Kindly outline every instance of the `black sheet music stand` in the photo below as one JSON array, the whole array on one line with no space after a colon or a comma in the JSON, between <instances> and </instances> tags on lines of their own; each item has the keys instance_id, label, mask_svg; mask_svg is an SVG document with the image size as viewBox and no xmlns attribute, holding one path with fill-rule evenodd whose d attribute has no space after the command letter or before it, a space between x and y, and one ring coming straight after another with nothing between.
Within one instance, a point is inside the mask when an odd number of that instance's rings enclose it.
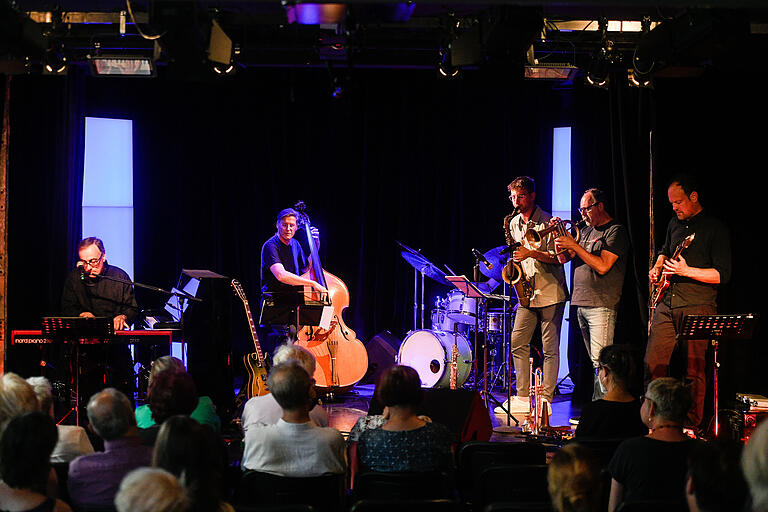
<instances>
[{"instance_id":1,"label":"black sheet music stand","mask_svg":"<svg viewBox=\"0 0 768 512\"><path fill-rule=\"evenodd\" d=\"M451 283L467 297L476 299L475 309L475 334L473 360L473 368L475 379L475 390L477 390L478 375L477 362L477 337L479 329L479 321L480 301L482 301L482 310L487 313L486 301L490 296L484 293L472 282L465 276L446 276L445 279ZM486 317L483 323L484 337L483 346L484 374L483 378L484 386L482 393L487 409L489 400L507 411L507 425L510 426L510 420L514 420L517 426L519 422L509 411L510 392L509 390L512 382L508 381L508 396L507 407L496 399L488 390L488 378L487 374L488 358L488 321Z\"/></svg>"},{"instance_id":2,"label":"black sheet music stand","mask_svg":"<svg viewBox=\"0 0 768 512\"><path fill-rule=\"evenodd\" d=\"M298 326L320 326L324 308L331 305L330 299L326 297L320 301L310 300L302 289L294 294L276 293L264 293L259 321L260 325L270 325L295 326L298 330Z\"/></svg>"},{"instance_id":3,"label":"black sheet music stand","mask_svg":"<svg viewBox=\"0 0 768 512\"><path fill-rule=\"evenodd\" d=\"M114 323L111 317L101 317L87 318L79 317L44 317L41 322L41 331L43 336L56 342L70 344L70 364L71 386L75 393L75 406L63 417L65 418L74 410L77 424L80 425L80 383L79 346L82 341L93 339L104 340L114 335Z\"/></svg>"},{"instance_id":4,"label":"black sheet music stand","mask_svg":"<svg viewBox=\"0 0 768 512\"><path fill-rule=\"evenodd\" d=\"M739 314L735 315L686 315L683 319L683 324L678 336L678 340L710 340L713 347L714 366L714 436L719 437L719 374L718 345L721 340L751 339L755 329L757 317L753 314Z\"/></svg>"}]
</instances>

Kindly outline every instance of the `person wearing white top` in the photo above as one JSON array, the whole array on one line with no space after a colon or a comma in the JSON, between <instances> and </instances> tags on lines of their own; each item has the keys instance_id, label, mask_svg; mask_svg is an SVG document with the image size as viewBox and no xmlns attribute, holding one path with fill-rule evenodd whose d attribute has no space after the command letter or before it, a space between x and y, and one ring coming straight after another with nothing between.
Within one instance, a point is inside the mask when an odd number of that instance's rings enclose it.
<instances>
[{"instance_id":1,"label":"person wearing white top","mask_svg":"<svg viewBox=\"0 0 768 512\"><path fill-rule=\"evenodd\" d=\"M311 421L309 412L316 399L313 380L304 368L292 360L274 366L269 376L267 383L272 395L283 411L282 417L273 425L260 426L255 424L246 431L242 466L247 470L253 470L288 477L309 477L327 474L341 474L345 472L347 464L344 439L338 431L329 427L318 427Z\"/></svg>"}]
</instances>

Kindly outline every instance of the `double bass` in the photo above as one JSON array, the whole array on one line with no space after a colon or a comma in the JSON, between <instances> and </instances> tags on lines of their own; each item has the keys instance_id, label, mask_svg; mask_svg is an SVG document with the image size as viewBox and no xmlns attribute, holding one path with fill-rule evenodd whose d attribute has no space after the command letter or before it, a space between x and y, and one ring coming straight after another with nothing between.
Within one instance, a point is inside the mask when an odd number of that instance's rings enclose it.
<instances>
[{"instance_id":1,"label":"double bass","mask_svg":"<svg viewBox=\"0 0 768 512\"><path fill-rule=\"evenodd\" d=\"M298 331L296 344L310 351L316 358L316 369L313 377L318 387L338 391L345 391L361 380L368 368L368 358L366 349L362 342L356 338L356 333L344 323L341 312L349 306L350 298L348 288L340 278L324 270L321 265L319 255L311 231L311 226L304 203L300 202L294 206L301 216L298 222L306 231L312 264L310 270L301 276L319 283L328 290L328 298L333 309L331 325L328 330L315 326L301 326ZM312 291L315 300L321 299L316 292Z\"/></svg>"}]
</instances>

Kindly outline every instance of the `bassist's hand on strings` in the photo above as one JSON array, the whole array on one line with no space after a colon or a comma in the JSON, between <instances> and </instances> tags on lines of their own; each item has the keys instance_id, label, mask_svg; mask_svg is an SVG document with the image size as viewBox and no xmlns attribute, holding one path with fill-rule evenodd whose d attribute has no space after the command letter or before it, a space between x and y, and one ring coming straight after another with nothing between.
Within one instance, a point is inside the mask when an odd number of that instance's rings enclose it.
<instances>
[{"instance_id":1,"label":"bassist's hand on strings","mask_svg":"<svg viewBox=\"0 0 768 512\"><path fill-rule=\"evenodd\" d=\"M310 230L316 249L319 249L320 245L320 238L319 231L316 227L311 227Z\"/></svg>"}]
</instances>

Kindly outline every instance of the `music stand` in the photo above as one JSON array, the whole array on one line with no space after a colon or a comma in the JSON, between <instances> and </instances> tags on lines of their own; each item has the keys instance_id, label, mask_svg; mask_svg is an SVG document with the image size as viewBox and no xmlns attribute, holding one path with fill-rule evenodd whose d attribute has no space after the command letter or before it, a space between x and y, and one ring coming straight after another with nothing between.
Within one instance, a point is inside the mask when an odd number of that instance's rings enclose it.
<instances>
[{"instance_id":1,"label":"music stand","mask_svg":"<svg viewBox=\"0 0 768 512\"><path fill-rule=\"evenodd\" d=\"M476 325L475 332L475 338L473 360L473 365L475 377L475 389L477 389L478 376L477 367L477 337L479 329L479 304L482 300L483 310L487 313L486 300L489 298L489 294L485 294L471 281L465 276L446 276L445 279L451 283L465 295L468 297L477 299L475 321ZM507 409L507 424L510 425L510 418L519 424L518 420L508 411L509 401L506 408L488 390L487 368L488 352L488 321L486 317L484 320L484 340L483 345L484 375L483 379L484 385L483 393L485 400L486 409L490 400L497 406Z\"/></svg>"},{"instance_id":2,"label":"music stand","mask_svg":"<svg viewBox=\"0 0 768 512\"><path fill-rule=\"evenodd\" d=\"M264 293L259 321L260 325L280 325L287 326L294 325L297 330L299 326L319 326L325 329L329 329L333 311L329 297L325 297L319 301L308 299L307 294L302 290L292 294L280 293Z\"/></svg>"},{"instance_id":3,"label":"music stand","mask_svg":"<svg viewBox=\"0 0 768 512\"><path fill-rule=\"evenodd\" d=\"M678 335L678 339L687 341L709 339L713 347L714 366L714 435L716 439L719 435L719 376L718 345L721 340L751 339L755 329L757 317L753 314L739 314L735 315L686 315L683 319L683 324Z\"/></svg>"},{"instance_id":4,"label":"music stand","mask_svg":"<svg viewBox=\"0 0 768 512\"><path fill-rule=\"evenodd\" d=\"M41 322L41 332L44 337L63 343L70 343L74 348L70 353L70 365L71 385L75 392L75 406L63 417L66 418L74 409L76 417L76 424L80 425L80 392L79 385L80 381L79 348L81 340L94 339L103 339L114 335L114 323L110 317L101 317L87 318L79 317L44 317Z\"/></svg>"}]
</instances>

